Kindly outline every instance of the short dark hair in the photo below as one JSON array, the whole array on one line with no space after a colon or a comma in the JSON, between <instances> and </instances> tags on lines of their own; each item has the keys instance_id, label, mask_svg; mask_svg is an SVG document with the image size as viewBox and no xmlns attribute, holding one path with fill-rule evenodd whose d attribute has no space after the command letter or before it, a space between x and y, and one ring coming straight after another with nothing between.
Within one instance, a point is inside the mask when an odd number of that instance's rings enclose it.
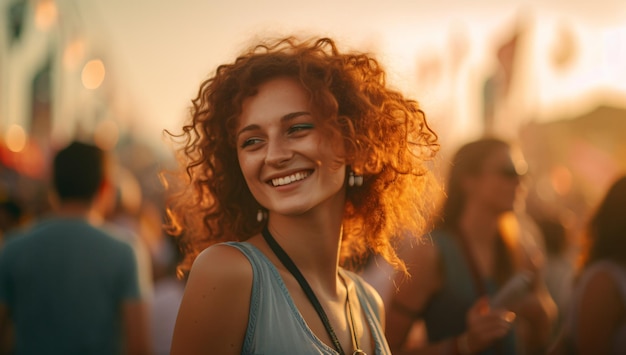
<instances>
[{"instance_id":1,"label":"short dark hair","mask_svg":"<svg viewBox=\"0 0 626 355\"><path fill-rule=\"evenodd\" d=\"M106 171L106 159L104 151L93 145L80 142L74 141L57 153L54 159L53 166L53 186L61 201L73 200L77 200L89 202L94 198L100 185L104 179Z\"/></svg>"}]
</instances>

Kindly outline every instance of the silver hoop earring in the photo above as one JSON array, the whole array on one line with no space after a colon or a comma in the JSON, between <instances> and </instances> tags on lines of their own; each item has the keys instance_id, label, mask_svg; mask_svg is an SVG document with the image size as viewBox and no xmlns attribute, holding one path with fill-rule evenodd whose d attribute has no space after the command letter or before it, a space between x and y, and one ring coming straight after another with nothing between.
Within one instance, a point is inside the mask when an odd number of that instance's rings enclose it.
<instances>
[{"instance_id":1,"label":"silver hoop earring","mask_svg":"<svg viewBox=\"0 0 626 355\"><path fill-rule=\"evenodd\" d=\"M258 209L257 216L256 215L257 222L261 222L267 218L267 212L262 209Z\"/></svg>"},{"instance_id":2,"label":"silver hoop earring","mask_svg":"<svg viewBox=\"0 0 626 355\"><path fill-rule=\"evenodd\" d=\"M362 186L363 182L363 175L355 175L353 171L350 171L349 173L348 184L350 187L357 186Z\"/></svg>"}]
</instances>

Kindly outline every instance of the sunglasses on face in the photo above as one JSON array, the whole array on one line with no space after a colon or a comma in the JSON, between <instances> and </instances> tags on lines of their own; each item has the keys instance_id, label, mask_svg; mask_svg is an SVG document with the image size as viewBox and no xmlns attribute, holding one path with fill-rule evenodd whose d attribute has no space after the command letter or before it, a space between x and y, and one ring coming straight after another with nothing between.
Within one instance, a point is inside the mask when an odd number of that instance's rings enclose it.
<instances>
[{"instance_id":1,"label":"sunglasses on face","mask_svg":"<svg viewBox=\"0 0 626 355\"><path fill-rule=\"evenodd\" d=\"M514 166L504 166L494 170L495 173L503 177L508 178L512 178L510 179L522 177L523 175L518 173Z\"/></svg>"},{"instance_id":2,"label":"sunglasses on face","mask_svg":"<svg viewBox=\"0 0 626 355\"><path fill-rule=\"evenodd\" d=\"M519 178L523 176L523 174L518 173L514 166L510 165L512 166L503 166L499 167L487 168L483 170L483 173L489 174L493 174L501 177L511 179L515 179Z\"/></svg>"}]
</instances>

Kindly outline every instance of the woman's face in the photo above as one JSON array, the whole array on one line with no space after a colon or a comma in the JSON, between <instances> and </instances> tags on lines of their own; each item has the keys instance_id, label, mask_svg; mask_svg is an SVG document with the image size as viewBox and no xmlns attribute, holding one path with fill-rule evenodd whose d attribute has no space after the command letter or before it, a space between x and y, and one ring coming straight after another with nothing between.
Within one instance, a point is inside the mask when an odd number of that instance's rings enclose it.
<instances>
[{"instance_id":1,"label":"woman's face","mask_svg":"<svg viewBox=\"0 0 626 355\"><path fill-rule=\"evenodd\" d=\"M503 147L493 152L484 160L482 168L476 176L471 178L472 182L467 192L468 199L472 199L477 202L482 206L491 210L495 213L501 213L509 211L513 209L520 181L511 158L509 149Z\"/></svg>"},{"instance_id":2,"label":"woman's face","mask_svg":"<svg viewBox=\"0 0 626 355\"><path fill-rule=\"evenodd\" d=\"M339 154L343 153L340 138L323 130L319 121L312 115L308 94L298 82L291 78L281 77L270 80L259 87L257 94L244 100L236 131L237 150L240 167L247 184L255 199L271 212L287 215L300 215L326 203L345 203L345 162Z\"/></svg>"}]
</instances>

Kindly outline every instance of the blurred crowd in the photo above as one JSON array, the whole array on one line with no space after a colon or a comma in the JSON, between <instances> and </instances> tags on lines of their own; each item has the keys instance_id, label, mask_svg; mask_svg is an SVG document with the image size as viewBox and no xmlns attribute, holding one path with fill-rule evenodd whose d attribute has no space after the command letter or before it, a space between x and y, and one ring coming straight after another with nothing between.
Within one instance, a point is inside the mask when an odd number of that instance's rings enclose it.
<instances>
[{"instance_id":1,"label":"blurred crowd","mask_svg":"<svg viewBox=\"0 0 626 355\"><path fill-rule=\"evenodd\" d=\"M575 216L583 227L576 230L528 199L526 193L533 182L524 161L514 157L512 145L499 139L485 138L462 146L450 160L446 181L441 183L444 191L437 203L441 212L433 216L432 230L419 240L399 247L399 253L408 265L411 276L395 272L374 255L359 271L381 294L387 309L387 337L394 353L428 353L433 350L446 351L446 339L455 338L455 350L461 353L520 353L527 354L568 353L575 348L581 353L609 353L612 346L624 349L620 344L626 305L626 220L622 217L626 202L626 178L618 179L605 193L605 197L585 215ZM185 282L177 276L176 268L181 259L176 240L162 231L166 193L156 180L163 166L146 169L148 175L140 176L123 167L119 159L108 159L101 177L110 183L108 193L96 183L92 195L81 205L71 190L63 190L62 182L75 189L89 179L96 179L94 159L79 155L64 158L55 157L49 181L43 182L41 206L29 206L19 199L17 191L8 188L20 176L2 167L3 188L0 192L0 266L0 316L3 354L24 346L24 328L36 333L47 326L24 325L32 315L24 315L24 307L33 307L32 302L55 308L45 315L72 321L71 313L80 309L65 304L65 315L59 313L49 294L57 292L68 297L93 298L85 301L92 307L98 307L86 278L93 278L106 285L98 289L108 295L112 287L97 270L103 268L111 271L121 262L116 252L101 260L104 245L91 252L77 237L86 238L84 229L79 232L68 222L55 232L50 221L76 217L130 247L135 265L124 272L133 272L131 291L116 302L137 301L143 311L134 315L144 320L128 323L129 313L121 315L119 330L132 325L145 328L145 332L127 333L122 339L132 336L144 340L137 353L167 354ZM504 318L513 322L514 330L505 333L489 322ZM75 142L61 151L87 149L100 150L94 146ZM34 286L37 275L57 281L46 286ZM36 322L58 326L57 322L38 313ZM39 233L53 241L41 244L33 242ZM38 297L24 296L35 289ZM51 269L68 274L50 275Z\"/></svg>"},{"instance_id":2,"label":"blurred crowd","mask_svg":"<svg viewBox=\"0 0 626 355\"><path fill-rule=\"evenodd\" d=\"M394 354L587 354L626 353L626 144L623 138L626 124L623 95L613 96L611 91L582 100L568 90L581 84L568 78L623 85L624 27L606 32L602 37L591 31L596 47L584 48L573 23L564 22L558 32L541 32L522 18L498 32L496 47L487 49L490 64L485 77L470 55L482 49L470 41L470 30L451 31L449 52L424 51L410 63L417 71L418 97L428 99L429 120L437 129L441 150L431 169L442 187L432 201L433 210L428 230L396 248L410 275L396 271L376 254L353 266L377 290L385 303L387 340ZM6 1L6 15L0 21L9 31L0 38L1 113L0 164L0 353L169 354L173 330L185 287L185 276L177 271L183 257L178 239L165 231L167 191L159 175L169 169L170 158L156 157L152 150L133 141L133 117L118 107L123 86L101 74L94 85L84 78L94 66L85 65L79 86L75 70L88 58L83 43L68 30L81 24L78 8L58 12L54 1ZM548 122L541 121L544 100L556 103L560 92L572 100L560 102L565 108ZM576 68L590 52L604 58L587 71ZM46 54L36 62L25 48ZM70 137L78 139L63 147L50 147ZM27 95L21 95L13 88L31 85ZM17 138L20 148L10 147L10 137ZM99 59L84 64L104 64ZM84 88L91 94L77 95Z\"/></svg>"},{"instance_id":3,"label":"blurred crowd","mask_svg":"<svg viewBox=\"0 0 626 355\"><path fill-rule=\"evenodd\" d=\"M419 241L400 246L399 251L409 268L410 275L395 272L379 258L373 255L362 271L363 277L376 287L385 301L387 317L387 337L394 354L423 354L440 353L463 354L617 354L626 351L623 337L626 301L626 250L623 246L626 229L623 210L626 205L626 174L613 175L607 188L585 213L565 217L527 194L536 188L529 166L514 153L514 147L498 139L484 138L464 145L450 158L440 204L432 223L432 230ZM512 332L501 324L514 317Z\"/></svg>"},{"instance_id":4,"label":"blurred crowd","mask_svg":"<svg viewBox=\"0 0 626 355\"><path fill-rule=\"evenodd\" d=\"M55 308L61 307L45 293L55 292L66 297L68 302L75 302L75 296L86 300L91 308L97 309L112 299L98 301L89 290L89 283L81 277L103 283L102 293L110 294L116 286L105 282L100 272L102 267L114 270L120 262L118 252L111 252L108 259L101 244L90 253L90 246L82 245L80 241L66 238L74 234L76 238L91 239L88 232L74 230L75 226L67 221L84 220L130 247L135 265L123 272L137 274L129 283L136 293L130 292L127 297L137 297L142 320L133 327L145 328L145 334L135 333L134 337L144 338L145 342L134 353L168 354L175 319L185 283L176 276L176 267L181 258L174 239L163 232L164 196L158 175L165 166L143 146L124 148L114 152L104 152L94 145L75 142L61 151L74 150L62 165L52 159L48 162L50 174L36 178L25 176L3 164L0 170L1 179L0 194L0 252L14 241L18 248L40 231L56 244L42 256L34 250L43 247L36 242L26 245L18 258L34 265L24 270L9 261L16 252L9 250L1 256L0 311L4 305L6 312L4 322L0 319L1 353L10 353L16 348L33 354L33 348L19 348L20 338L14 328L29 322L28 315L18 311L22 307L34 308L33 303ZM25 300L21 280L50 276L49 271L70 268L78 274L59 274L51 289L44 293L36 292L43 297ZM55 309L36 315L39 322L47 324L40 328L26 327L32 332L59 325L53 319L62 311ZM106 155L106 168L99 174L92 173L99 167L96 151ZM73 187L78 191L87 181L94 181L92 188L83 187L83 192L67 191L63 186ZM75 320L78 326L89 328L84 322L102 322L98 317L87 320ZM53 221L65 221L59 228L62 232L54 234ZM105 344L99 343L101 353L111 353ZM65 308L66 313L79 312L79 308ZM92 349L85 345L82 353L94 353ZM99 260L106 265L96 266L92 260ZM47 343L41 339L39 346L45 347ZM72 319L67 313L59 317ZM121 306L117 300L114 307ZM100 187L106 183L107 189ZM90 310L83 313L94 313Z\"/></svg>"}]
</instances>

